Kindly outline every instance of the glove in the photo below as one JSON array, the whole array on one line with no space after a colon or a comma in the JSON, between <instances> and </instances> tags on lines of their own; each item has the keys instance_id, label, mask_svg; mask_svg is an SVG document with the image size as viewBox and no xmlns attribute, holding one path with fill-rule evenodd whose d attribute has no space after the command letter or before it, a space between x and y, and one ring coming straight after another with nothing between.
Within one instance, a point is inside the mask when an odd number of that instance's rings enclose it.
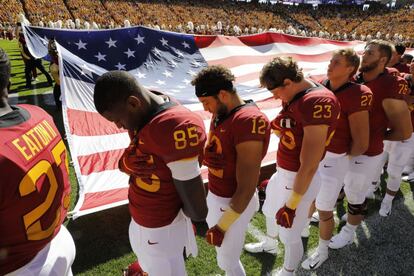
<instances>
[{"instance_id":1,"label":"glove","mask_svg":"<svg viewBox=\"0 0 414 276\"><path fill-rule=\"evenodd\" d=\"M206 232L206 240L209 244L220 247L223 241L225 232L222 230L216 225L215 225Z\"/></svg>"},{"instance_id":2,"label":"glove","mask_svg":"<svg viewBox=\"0 0 414 276\"><path fill-rule=\"evenodd\" d=\"M144 179L150 179L154 169L157 168L153 162L149 163L151 156L147 154L143 154L140 150L130 145L124 152L118 164L120 171L130 175Z\"/></svg>"},{"instance_id":3,"label":"glove","mask_svg":"<svg viewBox=\"0 0 414 276\"><path fill-rule=\"evenodd\" d=\"M123 276L148 276L148 273L144 272L141 267L137 260L131 264L125 269L123 269Z\"/></svg>"},{"instance_id":4,"label":"glove","mask_svg":"<svg viewBox=\"0 0 414 276\"><path fill-rule=\"evenodd\" d=\"M206 166L210 168L221 169L225 167L225 165L224 156L215 152L206 150L204 154L203 164Z\"/></svg>"},{"instance_id":5,"label":"glove","mask_svg":"<svg viewBox=\"0 0 414 276\"><path fill-rule=\"evenodd\" d=\"M277 224L281 225L283 227L287 228L291 228L292 226L295 215L295 213L296 209L290 209L285 205L281 208L280 208L276 214L276 216Z\"/></svg>"}]
</instances>

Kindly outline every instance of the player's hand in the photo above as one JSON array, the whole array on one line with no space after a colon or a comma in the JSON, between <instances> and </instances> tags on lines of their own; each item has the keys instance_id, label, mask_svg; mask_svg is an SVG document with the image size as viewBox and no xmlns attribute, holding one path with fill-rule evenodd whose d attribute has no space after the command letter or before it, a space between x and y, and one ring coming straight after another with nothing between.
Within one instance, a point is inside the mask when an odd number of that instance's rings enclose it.
<instances>
[{"instance_id":1,"label":"player's hand","mask_svg":"<svg viewBox=\"0 0 414 276\"><path fill-rule=\"evenodd\" d=\"M204 165L210 168L221 169L225 167L225 165L224 156L221 154L207 150L206 150L204 154L203 165Z\"/></svg>"},{"instance_id":2,"label":"player's hand","mask_svg":"<svg viewBox=\"0 0 414 276\"><path fill-rule=\"evenodd\" d=\"M141 178L145 178L149 179L153 173L153 170L157 167L152 163L148 162L151 160L151 156L147 154L144 154L134 147L128 147L123 154L119 162L119 169L126 174Z\"/></svg>"},{"instance_id":3,"label":"player's hand","mask_svg":"<svg viewBox=\"0 0 414 276\"><path fill-rule=\"evenodd\" d=\"M295 209L290 209L285 205L281 208L280 208L276 214L276 216L277 224L281 225L283 227L287 228L291 228L292 226L295 215Z\"/></svg>"},{"instance_id":4,"label":"player's hand","mask_svg":"<svg viewBox=\"0 0 414 276\"><path fill-rule=\"evenodd\" d=\"M215 225L206 232L206 240L209 244L220 247L224 238L225 232L222 230L216 225Z\"/></svg>"}]
</instances>

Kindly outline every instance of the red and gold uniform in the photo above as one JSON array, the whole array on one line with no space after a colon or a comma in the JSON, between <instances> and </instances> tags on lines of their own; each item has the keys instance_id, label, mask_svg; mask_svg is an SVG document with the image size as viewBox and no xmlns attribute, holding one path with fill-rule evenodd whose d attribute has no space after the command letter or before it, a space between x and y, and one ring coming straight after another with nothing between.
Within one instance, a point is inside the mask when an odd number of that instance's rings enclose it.
<instances>
[{"instance_id":1,"label":"red and gold uniform","mask_svg":"<svg viewBox=\"0 0 414 276\"><path fill-rule=\"evenodd\" d=\"M339 104L337 99L333 93L319 84L314 87L302 92L298 93L290 103L283 105L283 109L272 123L272 127L278 129L281 133L277 154L277 166L286 170L294 172L298 171L300 164L299 160L303 137L304 132L303 128L309 125L329 125L327 143L328 144L334 132L340 110Z\"/></svg>"},{"instance_id":2,"label":"red and gold uniform","mask_svg":"<svg viewBox=\"0 0 414 276\"><path fill-rule=\"evenodd\" d=\"M335 132L327 147L327 151L339 154L348 153L351 148L352 138L348 118L351 114L362 111L369 111L371 108L373 99L373 95L371 91L367 86L358 84L352 82L348 82L333 92L339 101L341 107L340 116L339 116ZM330 88L329 79L321 83L328 88Z\"/></svg>"},{"instance_id":3,"label":"red and gold uniform","mask_svg":"<svg viewBox=\"0 0 414 276\"><path fill-rule=\"evenodd\" d=\"M26 105L12 106L13 111L0 117L0 143L1 147L0 154L0 173L1 177L0 194L0 250L1 254L0 261L0 274L3 275L23 267L30 263L42 249L49 245L59 232L67 231L61 224L65 220L70 200L70 187L68 175L68 162L66 148L52 118L44 111L36 106ZM69 244L72 248L62 248L61 252L71 249L73 256L67 256L67 267L60 271L64 274L69 270L74 258L74 248L73 239ZM40 260L36 265L39 270L46 263ZM32 271L34 276L39 274Z\"/></svg>"},{"instance_id":4,"label":"red and gold uniform","mask_svg":"<svg viewBox=\"0 0 414 276\"><path fill-rule=\"evenodd\" d=\"M383 163L383 157L384 139L388 124L388 119L382 106L384 99L396 99L405 100L408 92L408 87L406 81L397 75L396 69L391 68L387 68L376 78L366 83L361 72L356 78L356 82L368 86L373 93L372 107L369 116L370 133L369 134L370 140L368 150L362 155L351 158L349 170L344 181L345 186L344 190L346 194L349 203L354 205L365 204L366 195L372 193L375 185L371 185L378 179Z\"/></svg>"},{"instance_id":5,"label":"red and gold uniform","mask_svg":"<svg viewBox=\"0 0 414 276\"><path fill-rule=\"evenodd\" d=\"M409 95L410 97L414 97L414 92L413 75L411 74L406 74L404 77L408 85L409 89ZM414 103L411 103L411 100L409 100L409 108L411 112L411 115L412 125L414 129Z\"/></svg>"},{"instance_id":6,"label":"red and gold uniform","mask_svg":"<svg viewBox=\"0 0 414 276\"><path fill-rule=\"evenodd\" d=\"M154 112L148 123L133 136L132 142L141 153L152 156L148 163L153 163L155 167L150 179L143 179L133 176L130 177L130 184L128 196L129 200L129 207L132 217L136 223L142 226L150 228L155 228L169 225L177 215L182 206L182 202L176 190L172 176L171 171L167 166L168 163L175 161L202 156L206 137L204 129L204 124L201 118L181 105L171 102L167 102Z\"/></svg>"},{"instance_id":7,"label":"red and gold uniform","mask_svg":"<svg viewBox=\"0 0 414 276\"><path fill-rule=\"evenodd\" d=\"M316 206L318 210L327 211L333 211L337 200L338 195L343 185L345 176L349 169L350 160L347 154L350 152L352 144L352 137L348 117L354 113L362 111L368 111L371 109L373 97L371 90L366 86L351 82L347 82L333 92L338 99L341 107L340 114L335 132L327 148L327 152L319 167L319 172L321 176L321 186L316 199ZM330 80L325 80L321 83L330 90Z\"/></svg>"},{"instance_id":8,"label":"red and gold uniform","mask_svg":"<svg viewBox=\"0 0 414 276\"><path fill-rule=\"evenodd\" d=\"M328 130L327 137L321 137L328 144L335 130L340 110L340 106L337 98L332 92L318 83L314 83L313 87L300 92L288 103L283 103L283 108L272 123L272 127L276 129L280 132L280 137L277 154L277 171L270 179L266 191L266 199L262 209L267 221L267 228L270 227L270 218L274 218L276 213L285 205L292 193L297 173L301 165L300 161L300 157L304 135L304 128L313 125L328 125ZM320 174L316 172L305 193L296 208L295 214L295 218L290 228L279 227L279 237L285 246L285 248L295 245L301 244L301 233L306 224L308 211L311 204L315 199L319 190L320 184ZM286 257L284 265L288 265L290 269L297 264L286 264Z\"/></svg>"},{"instance_id":9,"label":"red and gold uniform","mask_svg":"<svg viewBox=\"0 0 414 276\"><path fill-rule=\"evenodd\" d=\"M222 197L231 198L236 190L237 186L236 173L236 163L237 155L235 146L240 143L248 141L263 141L263 158L266 154L270 138L270 128L268 119L258 108L253 102L247 102L246 104L233 110L227 117L220 120L216 119L211 121L208 144L205 151L213 151L223 159L224 168L220 169L210 168L208 176L209 182L209 190L218 196ZM205 163L209 163L208 154L206 154Z\"/></svg>"},{"instance_id":10,"label":"red and gold uniform","mask_svg":"<svg viewBox=\"0 0 414 276\"><path fill-rule=\"evenodd\" d=\"M399 190L401 181L400 182L401 177L404 167L408 164L413 152L414 148L414 138L412 135L410 138L402 141L387 141L387 143L384 147L384 151L388 152L388 162L387 171L388 175L387 184L387 189L396 192ZM412 103L412 98L414 95L414 87L412 83L412 74L401 74L404 78L407 83L408 94L406 97L411 114L412 125L414 128L414 108ZM384 164L386 160L386 154L384 157ZM380 176L380 172L378 172L378 176Z\"/></svg>"},{"instance_id":11,"label":"red and gold uniform","mask_svg":"<svg viewBox=\"0 0 414 276\"><path fill-rule=\"evenodd\" d=\"M407 82L402 78L393 75L386 71L370 82L365 82L361 74L357 75L356 82L362 84L363 84L369 87L373 93L373 99L372 108L370 114L370 140L369 147L365 155L370 156L375 156L382 153L384 136L388 125L388 120L382 105L383 100L388 98L393 99L399 99L404 100L409 91Z\"/></svg>"},{"instance_id":12,"label":"red and gold uniform","mask_svg":"<svg viewBox=\"0 0 414 276\"><path fill-rule=\"evenodd\" d=\"M409 73L410 71L410 69L408 65L406 64L404 64L399 62L392 67L395 68L401 73Z\"/></svg>"},{"instance_id":13,"label":"red and gold uniform","mask_svg":"<svg viewBox=\"0 0 414 276\"><path fill-rule=\"evenodd\" d=\"M132 218L129 229L129 236L132 249L137 256L142 269L150 275L182 275L186 274L184 259L182 254L185 246L187 254L197 255L197 248L195 238L190 219L186 217L182 211L183 203L175 187L173 175L177 167L170 169L171 164L179 164L180 168L187 167L185 160L191 160L190 173L198 176L200 172L198 162L203 153L206 136L202 119L196 114L175 102L167 99L164 103L154 110L143 127L134 133L130 133L132 142L128 149L134 148L135 154L145 156L148 165L152 165L147 178L143 178L131 175L129 182L129 208Z\"/></svg>"},{"instance_id":14,"label":"red and gold uniform","mask_svg":"<svg viewBox=\"0 0 414 276\"><path fill-rule=\"evenodd\" d=\"M206 220L210 228L217 224L225 211L229 208L231 200L237 188L236 169L237 157L236 146L241 143L251 141L260 141L263 143L262 154L262 158L266 155L270 138L270 124L267 118L252 101L246 101L246 103L234 109L223 118L213 118L210 128L208 144L205 150L205 155L204 162L209 168L209 192L207 196L207 203L209 210ZM243 246L248 224L258 208L258 201L257 194L254 194L246 208L240 216L231 226L226 232L222 243L220 247L216 247L218 267L226 271L230 271L239 264L240 257ZM216 162L222 159L222 166L213 167L209 164Z\"/></svg>"}]
</instances>

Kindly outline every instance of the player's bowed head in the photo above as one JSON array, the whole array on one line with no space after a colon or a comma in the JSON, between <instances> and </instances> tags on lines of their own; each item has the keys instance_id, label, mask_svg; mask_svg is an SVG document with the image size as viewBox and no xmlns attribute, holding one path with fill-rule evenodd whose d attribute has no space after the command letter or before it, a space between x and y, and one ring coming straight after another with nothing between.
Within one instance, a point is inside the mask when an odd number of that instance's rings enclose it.
<instances>
[{"instance_id":1,"label":"player's bowed head","mask_svg":"<svg viewBox=\"0 0 414 276\"><path fill-rule=\"evenodd\" d=\"M140 129L144 126L151 111L164 102L163 98L152 93L141 85L132 75L124 71L109 71L98 78L94 91L94 101L97 111L108 120L115 123L118 128L123 128L131 131Z\"/></svg>"}]
</instances>

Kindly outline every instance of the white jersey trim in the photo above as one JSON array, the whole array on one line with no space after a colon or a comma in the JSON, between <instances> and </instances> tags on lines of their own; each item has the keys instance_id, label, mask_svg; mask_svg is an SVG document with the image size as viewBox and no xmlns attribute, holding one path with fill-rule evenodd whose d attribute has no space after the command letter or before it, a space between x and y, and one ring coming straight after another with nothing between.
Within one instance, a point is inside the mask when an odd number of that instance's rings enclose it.
<instances>
[{"instance_id":1,"label":"white jersey trim","mask_svg":"<svg viewBox=\"0 0 414 276\"><path fill-rule=\"evenodd\" d=\"M170 169L172 174L173 179L184 181L192 179L200 175L201 172L198 160L198 156L190 159L184 159L167 163L167 165Z\"/></svg>"}]
</instances>

